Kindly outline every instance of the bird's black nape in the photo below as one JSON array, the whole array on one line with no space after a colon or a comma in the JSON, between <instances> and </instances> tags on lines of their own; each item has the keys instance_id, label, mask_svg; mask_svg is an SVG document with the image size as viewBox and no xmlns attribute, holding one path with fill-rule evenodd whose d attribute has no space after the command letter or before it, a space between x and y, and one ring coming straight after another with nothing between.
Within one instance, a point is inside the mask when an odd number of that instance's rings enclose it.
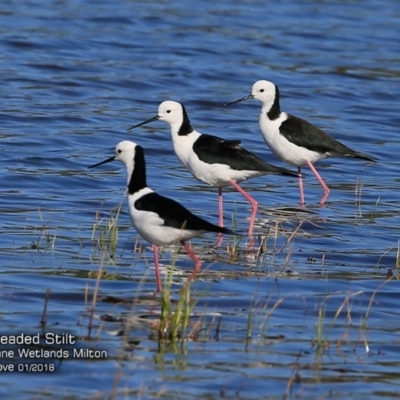
<instances>
[{"instance_id":1,"label":"bird's black nape","mask_svg":"<svg viewBox=\"0 0 400 400\"><path fill-rule=\"evenodd\" d=\"M189 134L193 132L193 128L192 127L187 113L185 107L182 103L180 103L182 108L182 114L183 119L182 124L178 132L179 137L180 136L184 136Z\"/></svg>"},{"instance_id":2,"label":"bird's black nape","mask_svg":"<svg viewBox=\"0 0 400 400\"><path fill-rule=\"evenodd\" d=\"M274 120L275 120L279 117L281 113L280 106L280 98L279 89L277 85L275 85L275 96L273 104L271 108L267 113L268 118L273 121Z\"/></svg>"},{"instance_id":3,"label":"bird's black nape","mask_svg":"<svg viewBox=\"0 0 400 400\"><path fill-rule=\"evenodd\" d=\"M134 162L134 166L128 185L128 193L133 194L146 187L147 186L146 179L146 165L143 147L137 144L135 148Z\"/></svg>"}]
</instances>

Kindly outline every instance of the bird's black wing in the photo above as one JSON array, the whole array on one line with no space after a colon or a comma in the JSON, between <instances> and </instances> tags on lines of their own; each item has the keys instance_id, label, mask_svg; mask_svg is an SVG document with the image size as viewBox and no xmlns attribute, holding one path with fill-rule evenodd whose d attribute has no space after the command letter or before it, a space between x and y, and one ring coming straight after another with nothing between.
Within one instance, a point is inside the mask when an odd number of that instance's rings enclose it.
<instances>
[{"instance_id":1,"label":"bird's black wing","mask_svg":"<svg viewBox=\"0 0 400 400\"><path fill-rule=\"evenodd\" d=\"M194 151L201 161L210 164L225 164L234 170L266 171L267 172L293 176L297 176L297 174L289 170L266 163L254 154L240 146L241 140L227 140L211 135L202 134L193 145L193 149Z\"/></svg>"},{"instance_id":2,"label":"bird's black wing","mask_svg":"<svg viewBox=\"0 0 400 400\"><path fill-rule=\"evenodd\" d=\"M151 212L158 214L160 218L164 220L164 226L173 227L173 228L182 229L216 232L231 233L231 231L229 230L210 223L203 219L193 214L187 209L179 203L169 198L160 195L154 192L150 192L139 199L135 202L135 209Z\"/></svg>"},{"instance_id":3,"label":"bird's black wing","mask_svg":"<svg viewBox=\"0 0 400 400\"><path fill-rule=\"evenodd\" d=\"M316 126L301 118L288 114L288 118L280 125L280 133L288 140L298 146L303 147L316 152L323 153L331 152L335 149L342 146L344 151L347 147L334 139Z\"/></svg>"},{"instance_id":4,"label":"bird's black wing","mask_svg":"<svg viewBox=\"0 0 400 400\"><path fill-rule=\"evenodd\" d=\"M280 133L288 140L298 146L323 154L329 153L329 154L337 156L345 156L363 159L370 161L375 161L373 158L365 154L357 152L336 140L314 125L303 119L289 114L288 117L280 126Z\"/></svg>"}]
</instances>

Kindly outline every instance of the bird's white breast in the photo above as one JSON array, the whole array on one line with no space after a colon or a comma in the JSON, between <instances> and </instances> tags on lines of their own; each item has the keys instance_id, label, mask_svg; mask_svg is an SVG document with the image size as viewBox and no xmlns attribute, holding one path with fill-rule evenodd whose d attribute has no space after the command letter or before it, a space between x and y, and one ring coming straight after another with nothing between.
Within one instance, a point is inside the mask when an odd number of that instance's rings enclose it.
<instances>
[{"instance_id":1,"label":"bird's white breast","mask_svg":"<svg viewBox=\"0 0 400 400\"><path fill-rule=\"evenodd\" d=\"M174 150L179 160L192 174L195 178L212 186L219 187L229 186L229 180L234 180L238 182L245 180L249 178L266 174L266 172L248 170L237 170L231 169L229 165L216 163L211 164L201 161L193 149L193 145L201 134L195 131L185 136L172 135Z\"/></svg>"},{"instance_id":2,"label":"bird's white breast","mask_svg":"<svg viewBox=\"0 0 400 400\"><path fill-rule=\"evenodd\" d=\"M155 212L151 212L143 210L138 210L135 206L135 202L145 195L154 191L149 188L144 188L128 197L129 211L132 223L139 234L147 241L152 244L159 246L167 245L190 239L194 237L200 236L205 232L201 231L194 231L164 226L164 220Z\"/></svg>"},{"instance_id":3,"label":"bird's white breast","mask_svg":"<svg viewBox=\"0 0 400 400\"><path fill-rule=\"evenodd\" d=\"M307 161L314 162L325 157L325 155L294 144L285 138L279 131L280 126L287 118L287 113L281 113L280 117L273 121L268 118L265 111L262 111L259 120L260 126L264 139L274 154L289 164L297 166L307 165Z\"/></svg>"}]
</instances>

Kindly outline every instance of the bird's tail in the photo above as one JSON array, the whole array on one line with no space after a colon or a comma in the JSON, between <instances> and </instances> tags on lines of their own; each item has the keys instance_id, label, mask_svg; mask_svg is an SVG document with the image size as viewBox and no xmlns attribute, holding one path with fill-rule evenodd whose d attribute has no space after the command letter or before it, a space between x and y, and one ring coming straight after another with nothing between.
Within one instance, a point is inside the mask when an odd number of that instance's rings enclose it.
<instances>
[{"instance_id":1,"label":"bird's tail","mask_svg":"<svg viewBox=\"0 0 400 400\"><path fill-rule=\"evenodd\" d=\"M215 226L218 228L217 232L222 233L228 234L232 234L233 236L234 232L233 231L227 228L223 227Z\"/></svg>"},{"instance_id":2,"label":"bird's tail","mask_svg":"<svg viewBox=\"0 0 400 400\"><path fill-rule=\"evenodd\" d=\"M198 227L197 230L201 230L207 232L224 233L228 234L232 234L235 233L231 230L227 228L218 226L201 218L198 220L201 222L201 226Z\"/></svg>"},{"instance_id":3,"label":"bird's tail","mask_svg":"<svg viewBox=\"0 0 400 400\"><path fill-rule=\"evenodd\" d=\"M358 152L354 152L354 153L349 154L350 157L355 158L372 162L377 163L377 161L376 159L372 157L367 154Z\"/></svg>"},{"instance_id":4,"label":"bird's tail","mask_svg":"<svg viewBox=\"0 0 400 400\"><path fill-rule=\"evenodd\" d=\"M280 167L276 167L274 166L273 170L270 172L277 174L288 176L298 177L299 175L298 173L290 170L286 168Z\"/></svg>"}]
</instances>

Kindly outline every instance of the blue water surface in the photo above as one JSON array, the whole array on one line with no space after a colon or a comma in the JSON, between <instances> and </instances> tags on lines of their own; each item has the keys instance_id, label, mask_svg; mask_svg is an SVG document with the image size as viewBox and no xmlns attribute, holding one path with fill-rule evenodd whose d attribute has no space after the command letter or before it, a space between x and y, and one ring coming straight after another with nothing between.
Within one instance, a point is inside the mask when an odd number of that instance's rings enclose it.
<instances>
[{"instance_id":1,"label":"blue water surface","mask_svg":"<svg viewBox=\"0 0 400 400\"><path fill-rule=\"evenodd\" d=\"M400 372L398 281L399 197L400 3L373 0L313 1L208 1L197 2L77 0L7 1L0 6L1 108L0 147L1 151L0 296L1 335L41 332L46 292L50 288L46 314L46 331L75 334L81 346L105 349L109 355L103 360L62 360L55 373L1 373L0 394L5 398L123 398L297 398L397 398ZM159 121L127 133L127 128L157 114L158 104L165 100L183 101L195 130L241 141L242 145L269 162L284 166L265 145L257 123L261 104L253 100L226 108L223 104L249 94L255 80L269 79L280 86L282 110L307 119L350 147L378 158L374 166L358 160L328 159L316 165L332 191L325 207L318 206L323 192L311 172L305 168L306 210L299 209L297 179L268 176L242 183L260 205L255 230L263 245L258 258L246 254L246 237L241 238L236 254L232 249L235 238L226 238L223 247L214 250L215 237L192 240L193 249L201 256L205 273L192 286L192 296L197 299L193 320L200 316L204 329L181 349L159 343L151 332L151 321L157 320L161 304L153 296L155 282L151 248L132 229L124 196L126 172L117 162L92 171L86 167L109 157L120 140L134 140L146 149L148 183L161 194L172 197L212 222L217 222L217 190L197 181L183 169L174 155L168 125ZM226 225L245 233L250 215L249 205L240 194L227 188L224 196ZM118 222L118 243L115 251L102 252L102 235L121 200L123 205ZM193 262L174 247L162 250L161 261L166 268L175 260L180 272L191 271ZM88 334L89 312L99 265L109 274L100 283L91 339ZM133 320L128 343L121 335L121 322ZM183 275L174 275L174 295L178 298ZM2 357L2 365L21 362ZM110 302L110 298L130 299L126 302Z\"/></svg>"}]
</instances>

